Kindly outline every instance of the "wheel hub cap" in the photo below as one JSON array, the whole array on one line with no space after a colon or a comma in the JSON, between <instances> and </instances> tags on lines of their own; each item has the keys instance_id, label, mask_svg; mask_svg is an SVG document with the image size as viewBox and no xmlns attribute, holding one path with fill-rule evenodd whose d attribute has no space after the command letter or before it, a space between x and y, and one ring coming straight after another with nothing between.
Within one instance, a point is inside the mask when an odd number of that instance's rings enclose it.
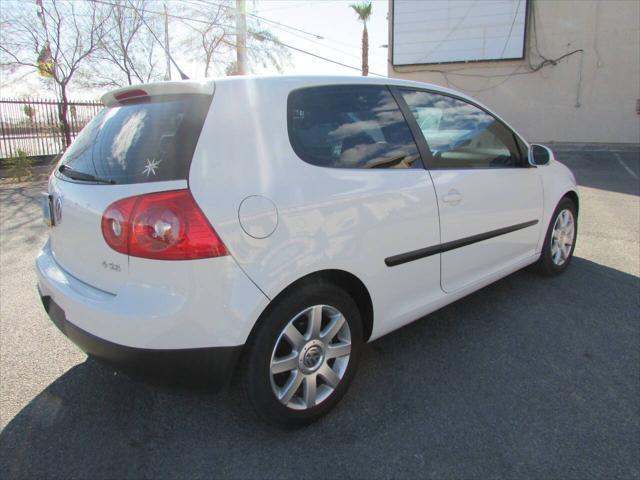
<instances>
[{"instance_id":1,"label":"wheel hub cap","mask_svg":"<svg viewBox=\"0 0 640 480\"><path fill-rule=\"evenodd\" d=\"M320 367L324 360L324 350L322 342L316 341L312 341L305 346L299 356L299 367L302 372L307 374L316 371Z\"/></svg>"}]
</instances>

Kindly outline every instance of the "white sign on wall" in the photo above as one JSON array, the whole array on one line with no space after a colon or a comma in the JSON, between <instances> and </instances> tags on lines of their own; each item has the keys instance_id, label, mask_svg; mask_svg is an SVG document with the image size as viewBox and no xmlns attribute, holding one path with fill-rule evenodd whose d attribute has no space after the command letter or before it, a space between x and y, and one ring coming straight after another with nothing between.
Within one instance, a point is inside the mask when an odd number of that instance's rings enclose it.
<instances>
[{"instance_id":1,"label":"white sign on wall","mask_svg":"<svg viewBox=\"0 0 640 480\"><path fill-rule=\"evenodd\" d=\"M524 58L524 53L528 0L392 0L392 61L395 66L490 60L503 60Z\"/></svg>"}]
</instances>

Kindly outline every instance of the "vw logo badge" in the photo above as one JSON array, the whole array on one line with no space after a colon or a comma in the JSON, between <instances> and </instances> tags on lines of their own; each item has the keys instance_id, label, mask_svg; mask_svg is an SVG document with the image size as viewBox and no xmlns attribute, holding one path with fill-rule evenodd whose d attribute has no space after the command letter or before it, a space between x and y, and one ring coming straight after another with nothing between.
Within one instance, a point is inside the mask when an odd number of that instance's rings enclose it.
<instances>
[{"instance_id":1,"label":"vw logo badge","mask_svg":"<svg viewBox=\"0 0 640 480\"><path fill-rule=\"evenodd\" d=\"M62 212L63 204L61 196L56 196L53 202L54 218L55 224L57 225L61 223L62 217Z\"/></svg>"},{"instance_id":2,"label":"vw logo badge","mask_svg":"<svg viewBox=\"0 0 640 480\"><path fill-rule=\"evenodd\" d=\"M321 356L321 352L319 348L314 346L307 351L303 361L305 367L310 368L315 367L319 360Z\"/></svg>"}]
</instances>

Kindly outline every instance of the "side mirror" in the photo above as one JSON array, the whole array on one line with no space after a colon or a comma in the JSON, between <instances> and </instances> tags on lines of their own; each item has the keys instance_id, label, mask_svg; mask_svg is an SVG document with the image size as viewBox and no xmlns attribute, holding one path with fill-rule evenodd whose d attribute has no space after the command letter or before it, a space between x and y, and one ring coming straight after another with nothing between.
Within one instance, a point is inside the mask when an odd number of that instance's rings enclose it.
<instances>
[{"instance_id":1,"label":"side mirror","mask_svg":"<svg viewBox=\"0 0 640 480\"><path fill-rule=\"evenodd\" d=\"M537 144L531 144L528 153L528 160L531 165L536 166L540 166L547 165L554 157L553 152L547 147L543 145Z\"/></svg>"}]
</instances>

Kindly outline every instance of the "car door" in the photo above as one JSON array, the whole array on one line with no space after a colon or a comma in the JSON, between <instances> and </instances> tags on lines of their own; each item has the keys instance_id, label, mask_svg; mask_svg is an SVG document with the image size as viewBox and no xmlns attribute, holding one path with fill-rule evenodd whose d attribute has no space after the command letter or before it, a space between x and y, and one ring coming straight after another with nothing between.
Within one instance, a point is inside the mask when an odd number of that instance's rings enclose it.
<instances>
[{"instance_id":1,"label":"car door","mask_svg":"<svg viewBox=\"0 0 640 480\"><path fill-rule=\"evenodd\" d=\"M441 232L441 284L444 292L454 292L510 267L534 255L542 226L542 184L536 169L527 162L523 144L512 130L489 112L463 99L436 92L401 88L397 91L404 101L423 136L429 150L427 165L432 178L438 202Z\"/></svg>"}]
</instances>

